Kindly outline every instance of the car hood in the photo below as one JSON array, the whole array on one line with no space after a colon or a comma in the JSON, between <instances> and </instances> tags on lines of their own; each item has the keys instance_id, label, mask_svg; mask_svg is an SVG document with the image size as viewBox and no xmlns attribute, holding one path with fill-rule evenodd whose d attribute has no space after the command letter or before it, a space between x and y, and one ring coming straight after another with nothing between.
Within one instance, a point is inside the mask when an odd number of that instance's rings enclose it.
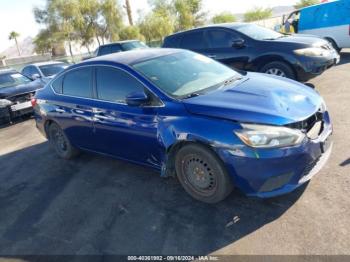
<instances>
[{"instance_id":1,"label":"car hood","mask_svg":"<svg viewBox=\"0 0 350 262\"><path fill-rule=\"evenodd\" d=\"M315 113L320 107L323 100L319 94L311 88L292 80L269 75L254 73L249 73L243 79L230 86L199 96L183 100L186 109L191 113L205 116L214 117L230 120L249 123L256 123L274 125L284 125L303 120Z\"/></svg>"},{"instance_id":2,"label":"car hood","mask_svg":"<svg viewBox=\"0 0 350 262\"><path fill-rule=\"evenodd\" d=\"M4 98L22 94L33 92L43 87L43 85L40 80L36 80L31 82L30 83L13 86L2 88L0 88L0 98Z\"/></svg>"},{"instance_id":3,"label":"car hood","mask_svg":"<svg viewBox=\"0 0 350 262\"><path fill-rule=\"evenodd\" d=\"M290 43L295 43L299 44L308 45L312 46L317 47L323 46L328 44L329 43L325 40L321 38L310 35L296 34L297 35L293 35L280 38L276 40L274 40L275 42Z\"/></svg>"}]
</instances>

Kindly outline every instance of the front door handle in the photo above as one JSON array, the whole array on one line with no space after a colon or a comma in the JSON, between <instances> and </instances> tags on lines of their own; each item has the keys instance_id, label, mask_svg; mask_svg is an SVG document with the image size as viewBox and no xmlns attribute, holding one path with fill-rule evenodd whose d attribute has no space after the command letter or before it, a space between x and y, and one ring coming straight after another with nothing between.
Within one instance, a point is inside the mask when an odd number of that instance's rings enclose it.
<instances>
[{"instance_id":1,"label":"front door handle","mask_svg":"<svg viewBox=\"0 0 350 262\"><path fill-rule=\"evenodd\" d=\"M213 54L209 54L208 57L214 59L217 57L217 56Z\"/></svg>"}]
</instances>

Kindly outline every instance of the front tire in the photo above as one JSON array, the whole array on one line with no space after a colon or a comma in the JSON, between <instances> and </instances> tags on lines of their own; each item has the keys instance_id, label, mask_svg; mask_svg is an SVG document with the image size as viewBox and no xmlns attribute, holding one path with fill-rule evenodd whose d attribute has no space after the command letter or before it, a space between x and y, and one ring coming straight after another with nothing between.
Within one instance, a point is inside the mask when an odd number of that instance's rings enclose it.
<instances>
[{"instance_id":1,"label":"front tire","mask_svg":"<svg viewBox=\"0 0 350 262\"><path fill-rule=\"evenodd\" d=\"M295 80L296 78L295 74L292 68L287 64L283 62L277 61L273 62L271 62L263 66L260 70L260 72L268 74L276 75L277 76L289 78Z\"/></svg>"},{"instance_id":2,"label":"front tire","mask_svg":"<svg viewBox=\"0 0 350 262\"><path fill-rule=\"evenodd\" d=\"M61 128L56 123L52 123L49 127L49 131L48 134L49 142L51 146L56 152L58 156L64 159L71 159L78 155L79 151L71 145L71 144Z\"/></svg>"},{"instance_id":3,"label":"front tire","mask_svg":"<svg viewBox=\"0 0 350 262\"><path fill-rule=\"evenodd\" d=\"M216 203L221 201L227 197L233 190L233 184L221 160L212 152L204 146L195 144L189 144L181 148L177 153L175 159L175 167L178 179L187 193L197 200L207 203Z\"/></svg>"}]
</instances>

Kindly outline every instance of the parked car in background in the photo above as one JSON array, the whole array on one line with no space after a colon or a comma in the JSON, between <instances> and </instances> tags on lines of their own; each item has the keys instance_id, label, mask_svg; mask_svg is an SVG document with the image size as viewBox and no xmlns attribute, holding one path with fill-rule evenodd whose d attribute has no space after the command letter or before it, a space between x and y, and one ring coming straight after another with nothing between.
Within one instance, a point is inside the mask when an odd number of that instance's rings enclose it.
<instances>
[{"instance_id":1,"label":"parked car in background","mask_svg":"<svg viewBox=\"0 0 350 262\"><path fill-rule=\"evenodd\" d=\"M39 79L45 84L49 82L54 76L62 71L70 65L68 64L63 62L53 61L46 61L48 62L43 62L31 64L27 65L21 70L22 74L32 79L33 80Z\"/></svg>"},{"instance_id":2,"label":"parked car in background","mask_svg":"<svg viewBox=\"0 0 350 262\"><path fill-rule=\"evenodd\" d=\"M298 35L290 36L281 34L272 30L254 24L246 23L230 23L218 25L208 26L174 34L165 38L163 47L181 48L191 50L200 53L217 60L233 68L250 71L261 72L286 77L304 82L324 72L324 71L338 63L340 59L339 55L327 41L316 37L306 37Z\"/></svg>"},{"instance_id":3,"label":"parked car in background","mask_svg":"<svg viewBox=\"0 0 350 262\"><path fill-rule=\"evenodd\" d=\"M25 76L13 69L7 69L3 70L0 70L0 123L10 122L16 117L32 113L33 109L32 110L31 99L36 91L44 86L39 80L33 80Z\"/></svg>"},{"instance_id":4,"label":"parked car in background","mask_svg":"<svg viewBox=\"0 0 350 262\"><path fill-rule=\"evenodd\" d=\"M214 203L226 198L235 186L250 196L270 197L290 192L311 179L327 161L332 148L330 138L332 127L324 101L316 91L300 83L280 77L254 73L241 74L226 66L200 54L178 49L149 49L126 52L95 58L73 66L59 75L43 89L37 92L33 101L37 127L48 139L53 148L60 157L68 159L73 157L81 150L97 152L155 168L164 176L176 174L184 189L194 198L209 203Z\"/></svg>"},{"instance_id":5,"label":"parked car in background","mask_svg":"<svg viewBox=\"0 0 350 262\"><path fill-rule=\"evenodd\" d=\"M148 46L142 42L138 40L128 40L124 41L121 41L113 43L102 45L97 48L94 56L100 56L109 54L114 53L132 50L137 49L143 49L148 48Z\"/></svg>"},{"instance_id":6,"label":"parked car in background","mask_svg":"<svg viewBox=\"0 0 350 262\"><path fill-rule=\"evenodd\" d=\"M328 40L339 53L342 48L350 48L350 0L338 0L311 6L300 9L293 12L284 19L282 30L286 31L286 23L293 27L292 31L296 33L314 35Z\"/></svg>"}]
</instances>

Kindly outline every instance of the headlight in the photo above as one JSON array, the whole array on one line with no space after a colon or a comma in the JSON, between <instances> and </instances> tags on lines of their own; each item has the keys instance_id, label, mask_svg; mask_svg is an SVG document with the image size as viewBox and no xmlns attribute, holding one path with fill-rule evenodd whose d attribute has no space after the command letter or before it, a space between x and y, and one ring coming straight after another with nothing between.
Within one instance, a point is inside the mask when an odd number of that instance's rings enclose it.
<instances>
[{"instance_id":1,"label":"headlight","mask_svg":"<svg viewBox=\"0 0 350 262\"><path fill-rule=\"evenodd\" d=\"M298 55L308 56L313 57L320 57L327 56L329 55L329 51L321 48L314 47L312 48L307 48L294 50L294 53Z\"/></svg>"},{"instance_id":2,"label":"headlight","mask_svg":"<svg viewBox=\"0 0 350 262\"><path fill-rule=\"evenodd\" d=\"M300 144L305 138L305 134L298 130L285 127L269 126L264 125L246 124L240 124L244 128L233 132L247 145L251 147L260 148L272 148L292 146Z\"/></svg>"},{"instance_id":3,"label":"headlight","mask_svg":"<svg viewBox=\"0 0 350 262\"><path fill-rule=\"evenodd\" d=\"M0 108L4 108L12 104L12 102L6 99L0 99Z\"/></svg>"}]
</instances>

